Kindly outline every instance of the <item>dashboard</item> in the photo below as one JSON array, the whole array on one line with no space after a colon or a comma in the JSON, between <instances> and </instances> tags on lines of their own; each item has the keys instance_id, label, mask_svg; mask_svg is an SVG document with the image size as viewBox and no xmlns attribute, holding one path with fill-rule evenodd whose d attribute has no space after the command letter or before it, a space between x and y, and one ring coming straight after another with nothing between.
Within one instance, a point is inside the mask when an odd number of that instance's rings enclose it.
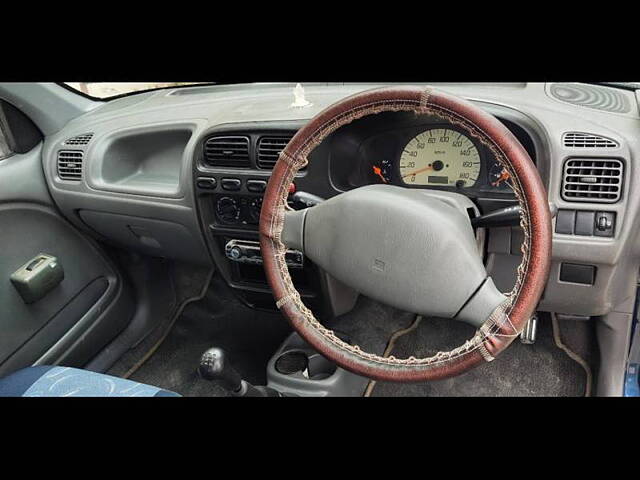
<instances>
[{"instance_id":1,"label":"dashboard","mask_svg":"<svg viewBox=\"0 0 640 480\"><path fill-rule=\"evenodd\" d=\"M369 84L306 85L310 107L292 108L292 84L209 86L146 93L110 101L69 122L66 127L44 140L43 166L51 194L60 210L74 225L102 241L153 256L215 266L230 286L255 307L274 305L260 265L234 261L234 245L254 252L262 195L278 151L311 117L340 98L378 86ZM540 309L580 316L607 314L627 300L633 289L637 265L620 260L639 254L640 195L634 179L635 160L640 153L640 116L633 93L620 91L630 109L621 113L567 102L573 97L553 95L571 84L463 84L435 85L466 98L500 120L517 138L534 161L559 216L553 222L553 259L550 277ZM473 201L481 215L516 203L506 174L488 149L443 119L390 111L358 120L337 130L312 152L308 166L294 177L295 189L326 199L368 184L385 183L410 188L441 189L464 194ZM521 232L518 227L503 227L477 233L487 268L498 286L510 290L520 258ZM306 300L328 303L334 313L348 289L335 283L306 260L301 262L292 252L292 274ZM587 266L593 273L589 284L569 281L561 275L565 265ZM600 167L614 172L602 190L584 183ZM594 219L604 216L611 221L610 231L604 236L594 230ZM212 161L217 140L228 143L218 150L230 158Z\"/></svg>"}]
</instances>

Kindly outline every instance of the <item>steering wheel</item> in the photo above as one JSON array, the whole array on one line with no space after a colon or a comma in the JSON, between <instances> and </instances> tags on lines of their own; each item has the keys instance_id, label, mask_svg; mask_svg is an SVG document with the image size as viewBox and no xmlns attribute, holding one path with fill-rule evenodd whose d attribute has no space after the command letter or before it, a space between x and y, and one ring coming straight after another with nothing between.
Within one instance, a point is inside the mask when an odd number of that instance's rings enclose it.
<instances>
[{"instance_id":1,"label":"steering wheel","mask_svg":"<svg viewBox=\"0 0 640 480\"><path fill-rule=\"evenodd\" d=\"M484 362L490 362L518 336L535 310L548 277L551 248L551 219L546 192L537 170L526 151L509 130L494 117L465 100L432 88L405 86L370 90L346 98L323 110L298 131L279 156L265 192L260 219L260 240L265 271L278 307L294 328L311 346L336 364L356 374L383 381L414 382L454 377ZM506 294L500 292L485 270L467 212L472 201L459 193L410 189L383 184L366 186L346 192L306 210L294 211L287 206L289 187L297 171L307 164L310 152L335 130L360 118L388 111L404 111L435 117L453 123L487 146L511 176L513 189L521 208L521 225L524 232L521 261L513 290ZM362 294L409 312L464 321L477 327L475 335L458 348L426 358L408 358L382 357L345 342L318 321L304 304L290 277L285 258L286 248L298 249L334 277Z\"/></svg>"}]
</instances>

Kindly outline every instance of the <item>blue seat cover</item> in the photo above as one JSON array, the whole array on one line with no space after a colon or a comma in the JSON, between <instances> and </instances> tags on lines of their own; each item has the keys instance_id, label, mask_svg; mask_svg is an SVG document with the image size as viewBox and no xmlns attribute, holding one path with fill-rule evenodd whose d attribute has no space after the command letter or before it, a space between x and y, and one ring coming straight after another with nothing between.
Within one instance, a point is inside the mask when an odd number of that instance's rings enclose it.
<instances>
[{"instance_id":1,"label":"blue seat cover","mask_svg":"<svg viewBox=\"0 0 640 480\"><path fill-rule=\"evenodd\" d=\"M54 366L36 366L20 370L0 380L0 396L11 397L138 397L180 396L173 392L133 381L85 370L68 367Z\"/></svg>"}]
</instances>

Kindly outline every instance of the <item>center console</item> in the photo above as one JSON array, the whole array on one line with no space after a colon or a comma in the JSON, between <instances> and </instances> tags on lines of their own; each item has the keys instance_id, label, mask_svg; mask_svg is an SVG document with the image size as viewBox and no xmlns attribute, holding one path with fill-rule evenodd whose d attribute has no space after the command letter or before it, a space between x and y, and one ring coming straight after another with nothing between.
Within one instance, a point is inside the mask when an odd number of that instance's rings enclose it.
<instances>
[{"instance_id":1,"label":"center console","mask_svg":"<svg viewBox=\"0 0 640 480\"><path fill-rule=\"evenodd\" d=\"M263 269L259 242L258 227L263 197L272 169L281 151L301 126L300 122L272 122L264 124L236 124L228 126L219 126L204 133L197 143L193 175L199 218L206 238L209 251L222 276L244 302L254 308L273 310L276 306ZM331 279L298 251L288 250L286 259L295 285L307 305L321 313L332 306L323 303L324 294L333 287ZM312 184L306 170L302 170L294 180L295 187L316 190L317 186ZM316 178L326 178L325 174ZM331 315L337 312L327 312Z\"/></svg>"},{"instance_id":2,"label":"center console","mask_svg":"<svg viewBox=\"0 0 640 480\"><path fill-rule=\"evenodd\" d=\"M298 333L294 332L287 338L269 361L267 367L267 386L286 395L295 396L305 396L358 397L363 395L367 386L369 379L344 370L325 358L301 338ZM350 338L340 335L343 340L349 342Z\"/></svg>"}]
</instances>

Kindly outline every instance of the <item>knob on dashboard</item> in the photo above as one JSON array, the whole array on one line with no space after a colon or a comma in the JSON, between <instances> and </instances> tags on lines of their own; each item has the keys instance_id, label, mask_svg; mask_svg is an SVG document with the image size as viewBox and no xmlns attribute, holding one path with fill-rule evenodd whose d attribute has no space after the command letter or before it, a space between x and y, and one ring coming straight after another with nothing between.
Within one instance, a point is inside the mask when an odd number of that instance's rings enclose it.
<instances>
[{"instance_id":1,"label":"knob on dashboard","mask_svg":"<svg viewBox=\"0 0 640 480\"><path fill-rule=\"evenodd\" d=\"M253 222L258 223L260 218L261 210L263 201L263 197L256 197L251 200L249 207L249 211Z\"/></svg>"},{"instance_id":2,"label":"knob on dashboard","mask_svg":"<svg viewBox=\"0 0 640 480\"><path fill-rule=\"evenodd\" d=\"M240 209L236 200L230 197L222 197L217 200L216 206L216 211L218 218L222 221L226 223L234 223L238 221L240 214Z\"/></svg>"}]
</instances>

